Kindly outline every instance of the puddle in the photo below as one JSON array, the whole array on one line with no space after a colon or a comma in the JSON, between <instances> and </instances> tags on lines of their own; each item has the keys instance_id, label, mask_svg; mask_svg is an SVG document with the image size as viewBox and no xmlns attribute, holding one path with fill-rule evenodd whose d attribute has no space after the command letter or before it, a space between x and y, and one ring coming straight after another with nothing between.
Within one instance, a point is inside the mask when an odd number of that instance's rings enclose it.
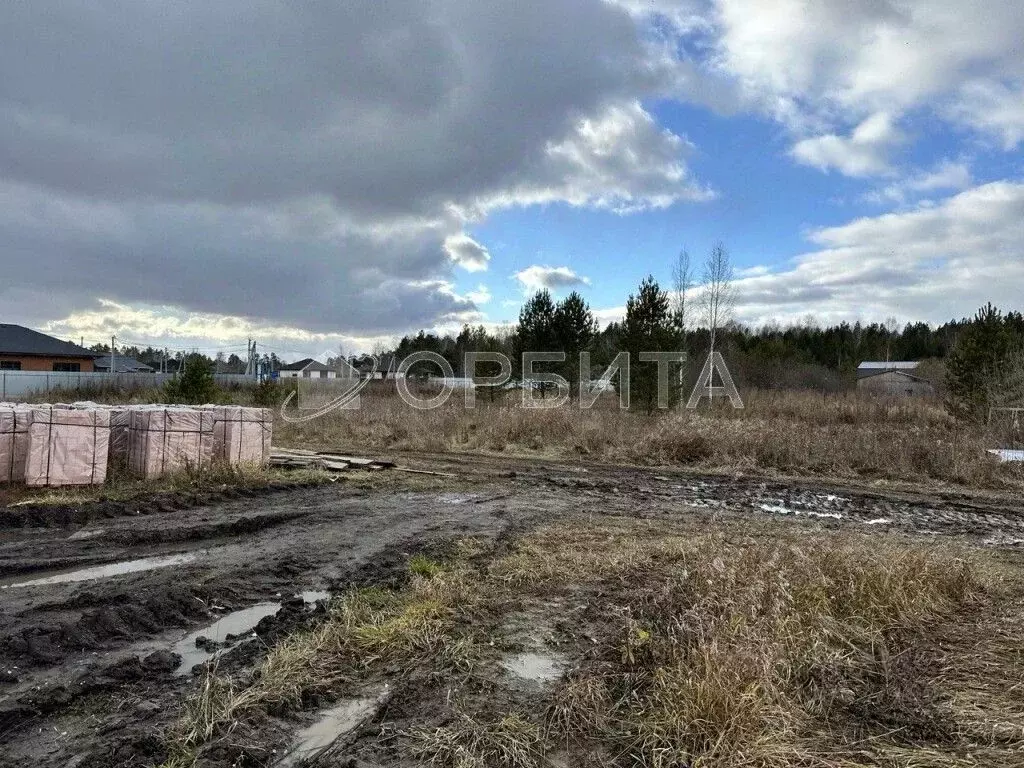
<instances>
[{"instance_id":1,"label":"puddle","mask_svg":"<svg viewBox=\"0 0 1024 768\"><path fill-rule=\"evenodd\" d=\"M0 589L49 585L87 581L185 564L192 562L206 551L145 558L108 564L55 573L48 576L0 584Z\"/></svg>"},{"instance_id":2,"label":"puddle","mask_svg":"<svg viewBox=\"0 0 1024 768\"><path fill-rule=\"evenodd\" d=\"M233 643L225 647L198 647L195 641L202 636L219 644L225 643L229 634L245 643L249 638L238 637L251 631L264 617L276 615L283 605L279 602L263 602L225 615L209 626L193 632L174 645L171 650L182 657L182 661L175 673L176 676L188 675L196 665L215 658L233 646ZM311 608L319 601L329 599L331 595L330 591L320 590L303 591L297 595Z\"/></svg>"},{"instance_id":3,"label":"puddle","mask_svg":"<svg viewBox=\"0 0 1024 768\"><path fill-rule=\"evenodd\" d=\"M510 673L522 679L542 684L556 680L561 676L564 666L563 660L558 656L533 652L523 652L509 657L501 662L501 666Z\"/></svg>"},{"instance_id":4,"label":"puddle","mask_svg":"<svg viewBox=\"0 0 1024 768\"><path fill-rule=\"evenodd\" d=\"M784 514L782 515L792 514L796 516L806 516L822 518L842 519L842 514L830 512L819 512L807 510L797 510L788 508L783 506L764 504L759 504L761 511L771 513Z\"/></svg>"},{"instance_id":5,"label":"puddle","mask_svg":"<svg viewBox=\"0 0 1024 768\"><path fill-rule=\"evenodd\" d=\"M197 647L196 640L202 636L221 644L227 639L227 635L241 635L253 629L262 618L276 614L281 609L281 603L267 602L229 613L207 627L191 633L173 646L172 651L182 656L182 661L175 673L176 676L189 674L194 666L214 658L227 649L218 647L213 649Z\"/></svg>"},{"instance_id":6,"label":"puddle","mask_svg":"<svg viewBox=\"0 0 1024 768\"><path fill-rule=\"evenodd\" d=\"M91 539L103 535L106 531L106 529L100 528L99 529L85 530L80 530L67 537L67 541L74 541Z\"/></svg>"},{"instance_id":7,"label":"puddle","mask_svg":"<svg viewBox=\"0 0 1024 768\"><path fill-rule=\"evenodd\" d=\"M278 764L279 768L287 768L300 765L312 759L358 727L375 714L388 696L388 688L385 686L374 695L344 700L333 707L322 712L319 720L296 734L293 745Z\"/></svg>"},{"instance_id":8,"label":"puddle","mask_svg":"<svg viewBox=\"0 0 1024 768\"><path fill-rule=\"evenodd\" d=\"M436 499L441 503L455 505L462 504L473 501L478 498L478 494L441 493Z\"/></svg>"}]
</instances>

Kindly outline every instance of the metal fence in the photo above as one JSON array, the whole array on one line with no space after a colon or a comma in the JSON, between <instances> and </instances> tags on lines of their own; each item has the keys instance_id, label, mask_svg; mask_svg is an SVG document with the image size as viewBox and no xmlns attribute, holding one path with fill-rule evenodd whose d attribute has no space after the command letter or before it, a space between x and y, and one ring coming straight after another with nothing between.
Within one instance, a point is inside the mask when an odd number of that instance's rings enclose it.
<instances>
[{"instance_id":1,"label":"metal fence","mask_svg":"<svg viewBox=\"0 0 1024 768\"><path fill-rule=\"evenodd\" d=\"M55 372L0 371L0 400L14 400L31 395L37 395L56 390L78 390L84 393L105 389L134 390L159 387L175 375L168 373L151 373ZM214 378L219 385L249 386L257 383L255 378L244 374L215 374Z\"/></svg>"}]
</instances>

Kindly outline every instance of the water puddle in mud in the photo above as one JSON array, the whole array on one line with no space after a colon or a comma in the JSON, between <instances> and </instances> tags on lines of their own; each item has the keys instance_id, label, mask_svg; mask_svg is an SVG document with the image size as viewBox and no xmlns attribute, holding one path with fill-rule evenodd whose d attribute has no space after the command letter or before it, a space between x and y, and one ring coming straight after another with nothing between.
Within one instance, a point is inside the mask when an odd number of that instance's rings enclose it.
<instances>
[{"instance_id":1,"label":"water puddle in mud","mask_svg":"<svg viewBox=\"0 0 1024 768\"><path fill-rule=\"evenodd\" d=\"M534 652L524 652L505 658L500 665L508 672L522 679L540 684L544 684L558 679L561 675L565 665L563 659L559 656Z\"/></svg>"},{"instance_id":2,"label":"water puddle in mud","mask_svg":"<svg viewBox=\"0 0 1024 768\"><path fill-rule=\"evenodd\" d=\"M83 529L76 532L67 537L67 541L74 541L85 540L98 537L105 533L105 529L100 528L98 529L87 530Z\"/></svg>"},{"instance_id":3,"label":"water puddle in mud","mask_svg":"<svg viewBox=\"0 0 1024 768\"><path fill-rule=\"evenodd\" d=\"M319 720L296 734L293 745L278 764L278 768L287 768L300 765L314 758L346 735L351 733L368 719L374 716L387 697L389 689L385 686L372 695L344 700L333 707L322 712Z\"/></svg>"},{"instance_id":4,"label":"water puddle in mud","mask_svg":"<svg viewBox=\"0 0 1024 768\"><path fill-rule=\"evenodd\" d=\"M318 602L329 599L331 596L331 592L324 590L312 590L299 593L299 595L307 605L313 605Z\"/></svg>"},{"instance_id":5,"label":"water puddle in mud","mask_svg":"<svg viewBox=\"0 0 1024 768\"><path fill-rule=\"evenodd\" d=\"M195 665L202 663L217 656L224 648L213 648L209 645L197 646L198 638L206 638L218 644L224 642L229 634L235 636L240 635L254 628L264 617L274 615L281 609L281 603L260 603L245 609L231 612L209 626L190 634L173 646L172 651L182 656L182 661L175 673L177 675L184 675L189 673Z\"/></svg>"},{"instance_id":6,"label":"water puddle in mud","mask_svg":"<svg viewBox=\"0 0 1024 768\"><path fill-rule=\"evenodd\" d=\"M772 513L784 515L804 516L820 518L843 519L843 514L836 512L820 512L809 510L792 509L781 505L762 504L759 505L760 510L767 513Z\"/></svg>"},{"instance_id":7,"label":"water puddle in mud","mask_svg":"<svg viewBox=\"0 0 1024 768\"><path fill-rule=\"evenodd\" d=\"M277 614L283 606L281 602L263 602L225 615L212 624L191 633L174 645L171 650L183 658L175 673L176 677L189 674L195 666L215 658L233 646L235 639L246 643L250 638L240 637L255 628L263 618ZM297 594L309 608L313 608L317 602L331 598L329 590L310 590ZM223 645L230 639L231 645ZM203 642L199 638L205 638L208 642Z\"/></svg>"},{"instance_id":8,"label":"water puddle in mud","mask_svg":"<svg viewBox=\"0 0 1024 768\"><path fill-rule=\"evenodd\" d=\"M205 551L144 558L64 571L23 581L14 581L6 580L6 583L0 583L0 589L49 585L87 581L191 563L206 552Z\"/></svg>"}]
</instances>

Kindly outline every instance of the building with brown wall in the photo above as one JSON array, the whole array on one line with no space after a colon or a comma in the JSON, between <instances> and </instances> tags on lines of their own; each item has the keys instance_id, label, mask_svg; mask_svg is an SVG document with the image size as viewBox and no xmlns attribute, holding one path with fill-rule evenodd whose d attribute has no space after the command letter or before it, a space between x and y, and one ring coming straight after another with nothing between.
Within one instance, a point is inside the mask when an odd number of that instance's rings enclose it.
<instances>
[{"instance_id":1,"label":"building with brown wall","mask_svg":"<svg viewBox=\"0 0 1024 768\"><path fill-rule=\"evenodd\" d=\"M0 371L64 371L93 372L96 353L78 345L58 339L22 326L0 323Z\"/></svg>"}]
</instances>

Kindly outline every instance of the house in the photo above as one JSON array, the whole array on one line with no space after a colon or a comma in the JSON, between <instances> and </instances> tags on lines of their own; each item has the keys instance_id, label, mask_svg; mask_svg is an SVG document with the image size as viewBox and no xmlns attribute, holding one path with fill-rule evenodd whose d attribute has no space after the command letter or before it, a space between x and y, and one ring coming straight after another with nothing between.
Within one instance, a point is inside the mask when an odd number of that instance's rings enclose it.
<instances>
[{"instance_id":1,"label":"house","mask_svg":"<svg viewBox=\"0 0 1024 768\"><path fill-rule=\"evenodd\" d=\"M935 394L935 389L931 382L913 374L920 364L914 361L882 362L866 361L857 366L857 390L875 394L902 396L927 396Z\"/></svg>"},{"instance_id":2,"label":"house","mask_svg":"<svg viewBox=\"0 0 1024 768\"><path fill-rule=\"evenodd\" d=\"M331 379L339 377L337 371L314 359L310 358L306 358L297 362L282 366L278 372L279 377L283 379L288 378L310 378Z\"/></svg>"},{"instance_id":3,"label":"house","mask_svg":"<svg viewBox=\"0 0 1024 768\"><path fill-rule=\"evenodd\" d=\"M383 379L393 379L397 378L397 372L398 362L394 354L390 353L385 353L377 357L375 366L373 357L364 355L354 367L362 378Z\"/></svg>"},{"instance_id":4,"label":"house","mask_svg":"<svg viewBox=\"0 0 1024 768\"><path fill-rule=\"evenodd\" d=\"M95 352L78 345L58 339L22 326L10 324L0 324L0 371L29 371L90 372L94 371Z\"/></svg>"},{"instance_id":5,"label":"house","mask_svg":"<svg viewBox=\"0 0 1024 768\"><path fill-rule=\"evenodd\" d=\"M155 370L153 367L129 357L115 354L114 359L115 373L151 373ZM111 356L108 354L96 356L94 360L94 369L98 372L110 372L111 364Z\"/></svg>"}]
</instances>

